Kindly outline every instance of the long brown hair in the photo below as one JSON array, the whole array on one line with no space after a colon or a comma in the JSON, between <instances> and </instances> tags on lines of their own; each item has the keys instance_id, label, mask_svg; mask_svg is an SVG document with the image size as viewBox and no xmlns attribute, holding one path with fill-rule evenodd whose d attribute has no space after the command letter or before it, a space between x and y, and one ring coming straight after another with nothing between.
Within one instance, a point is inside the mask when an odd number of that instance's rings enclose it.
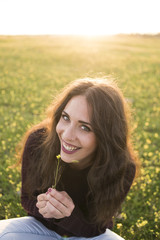
<instances>
[{"instance_id":1,"label":"long brown hair","mask_svg":"<svg viewBox=\"0 0 160 240\"><path fill-rule=\"evenodd\" d=\"M67 86L56 98L48 109L48 117L41 123L30 130L26 135L26 139L38 129L44 129L40 132L42 136L35 141L39 141L38 151L34 151L32 154L34 161L30 161L30 168L27 174L25 183L26 189L31 196L37 191L44 191L53 184L53 174L56 164L56 156L60 151L60 144L56 130L56 126L66 105L71 98L77 95L84 95L92 109L91 125L97 139L97 149L90 169L87 178L90 190L89 194L93 200L92 204L93 208L92 214L92 218L100 226L105 226L108 222L117 212L122 202L125 195L124 188L128 183L128 170L136 167L136 156L134 152L130 141L129 118L129 109L121 91L113 81L105 79L89 79L88 78L74 81Z\"/></svg>"}]
</instances>

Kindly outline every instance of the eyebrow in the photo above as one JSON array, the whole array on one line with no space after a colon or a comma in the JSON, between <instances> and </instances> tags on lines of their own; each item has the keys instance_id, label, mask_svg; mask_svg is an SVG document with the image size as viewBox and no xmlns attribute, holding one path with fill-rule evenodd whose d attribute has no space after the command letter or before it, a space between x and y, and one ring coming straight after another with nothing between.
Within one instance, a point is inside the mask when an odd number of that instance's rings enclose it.
<instances>
[{"instance_id":1,"label":"eyebrow","mask_svg":"<svg viewBox=\"0 0 160 240\"><path fill-rule=\"evenodd\" d=\"M80 123L86 124L91 126L91 123L86 122L81 120L77 121ZM69 118L69 114L63 110L62 112L64 112Z\"/></svg>"}]
</instances>

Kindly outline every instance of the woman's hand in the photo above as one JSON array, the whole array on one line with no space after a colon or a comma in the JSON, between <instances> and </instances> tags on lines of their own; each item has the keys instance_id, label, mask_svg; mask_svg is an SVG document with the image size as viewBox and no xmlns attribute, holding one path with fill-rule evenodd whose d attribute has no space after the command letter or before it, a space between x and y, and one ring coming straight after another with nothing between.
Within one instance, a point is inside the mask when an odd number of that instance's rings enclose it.
<instances>
[{"instance_id":1,"label":"woman's hand","mask_svg":"<svg viewBox=\"0 0 160 240\"><path fill-rule=\"evenodd\" d=\"M41 194L37 197L37 201L38 200L36 205L39 209L40 214L44 216L42 217L49 218L54 218L59 219L70 216L75 206L72 200L69 196L65 191L60 192L55 189L51 189L51 187L48 192L45 194Z\"/></svg>"},{"instance_id":2,"label":"woman's hand","mask_svg":"<svg viewBox=\"0 0 160 240\"><path fill-rule=\"evenodd\" d=\"M39 210L39 213L44 216L43 213L44 215L44 210L46 206L48 201L46 193L42 194L41 194L37 196L37 201L36 206Z\"/></svg>"}]
</instances>

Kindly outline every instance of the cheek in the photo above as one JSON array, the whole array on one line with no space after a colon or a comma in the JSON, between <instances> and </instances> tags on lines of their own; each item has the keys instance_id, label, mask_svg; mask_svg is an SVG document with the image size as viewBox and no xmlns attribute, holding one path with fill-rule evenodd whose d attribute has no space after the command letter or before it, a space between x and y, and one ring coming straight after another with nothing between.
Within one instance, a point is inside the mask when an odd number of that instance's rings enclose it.
<instances>
[{"instance_id":1,"label":"cheek","mask_svg":"<svg viewBox=\"0 0 160 240\"><path fill-rule=\"evenodd\" d=\"M59 135L59 134L61 131L61 125L59 121L56 127L56 131L58 135Z\"/></svg>"},{"instance_id":2,"label":"cheek","mask_svg":"<svg viewBox=\"0 0 160 240\"><path fill-rule=\"evenodd\" d=\"M97 144L95 138L92 142L92 151L95 151L97 147Z\"/></svg>"},{"instance_id":3,"label":"cheek","mask_svg":"<svg viewBox=\"0 0 160 240\"><path fill-rule=\"evenodd\" d=\"M95 136L92 136L88 138L84 138L84 146L85 146L89 149L91 150L89 151L94 151L96 149L97 145Z\"/></svg>"}]
</instances>

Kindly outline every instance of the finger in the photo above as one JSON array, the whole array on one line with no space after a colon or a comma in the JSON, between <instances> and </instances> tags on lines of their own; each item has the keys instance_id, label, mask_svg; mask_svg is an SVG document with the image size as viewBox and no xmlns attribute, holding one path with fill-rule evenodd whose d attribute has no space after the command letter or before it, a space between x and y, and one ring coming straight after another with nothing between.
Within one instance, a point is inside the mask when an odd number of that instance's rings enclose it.
<instances>
[{"instance_id":1,"label":"finger","mask_svg":"<svg viewBox=\"0 0 160 240\"><path fill-rule=\"evenodd\" d=\"M40 201L47 200L47 198L46 194L41 194L37 196L37 201Z\"/></svg>"},{"instance_id":2,"label":"finger","mask_svg":"<svg viewBox=\"0 0 160 240\"><path fill-rule=\"evenodd\" d=\"M67 207L62 203L55 198L51 196L49 198L49 203L53 205L57 210L61 212L64 217L66 216L70 216L72 211L71 210L71 209Z\"/></svg>"},{"instance_id":3,"label":"finger","mask_svg":"<svg viewBox=\"0 0 160 240\"><path fill-rule=\"evenodd\" d=\"M37 207L40 208L44 208L46 206L47 202L48 201L38 201L36 204Z\"/></svg>"},{"instance_id":4,"label":"finger","mask_svg":"<svg viewBox=\"0 0 160 240\"><path fill-rule=\"evenodd\" d=\"M58 192L57 190L53 189L52 190L50 193L50 195L56 199L56 200L60 202L65 206L69 208L70 208L73 203L73 202L72 200L66 192Z\"/></svg>"},{"instance_id":5,"label":"finger","mask_svg":"<svg viewBox=\"0 0 160 240\"><path fill-rule=\"evenodd\" d=\"M68 192L62 191L61 194L62 194L67 198L68 198L69 201L72 201L71 197L66 193Z\"/></svg>"},{"instance_id":6,"label":"finger","mask_svg":"<svg viewBox=\"0 0 160 240\"><path fill-rule=\"evenodd\" d=\"M41 208L38 210L41 215L46 218L49 218L48 213L43 209L45 208Z\"/></svg>"},{"instance_id":7,"label":"finger","mask_svg":"<svg viewBox=\"0 0 160 240\"><path fill-rule=\"evenodd\" d=\"M75 206L70 196L64 191L62 191L61 194L66 197L67 200L68 198L68 202L66 203L68 203L67 207L69 208L71 213L72 213L72 212L75 207Z\"/></svg>"},{"instance_id":8,"label":"finger","mask_svg":"<svg viewBox=\"0 0 160 240\"><path fill-rule=\"evenodd\" d=\"M62 213L54 207L51 203L47 202L46 207L39 209L40 214L44 216L46 218L54 218L59 219L64 217Z\"/></svg>"}]
</instances>

